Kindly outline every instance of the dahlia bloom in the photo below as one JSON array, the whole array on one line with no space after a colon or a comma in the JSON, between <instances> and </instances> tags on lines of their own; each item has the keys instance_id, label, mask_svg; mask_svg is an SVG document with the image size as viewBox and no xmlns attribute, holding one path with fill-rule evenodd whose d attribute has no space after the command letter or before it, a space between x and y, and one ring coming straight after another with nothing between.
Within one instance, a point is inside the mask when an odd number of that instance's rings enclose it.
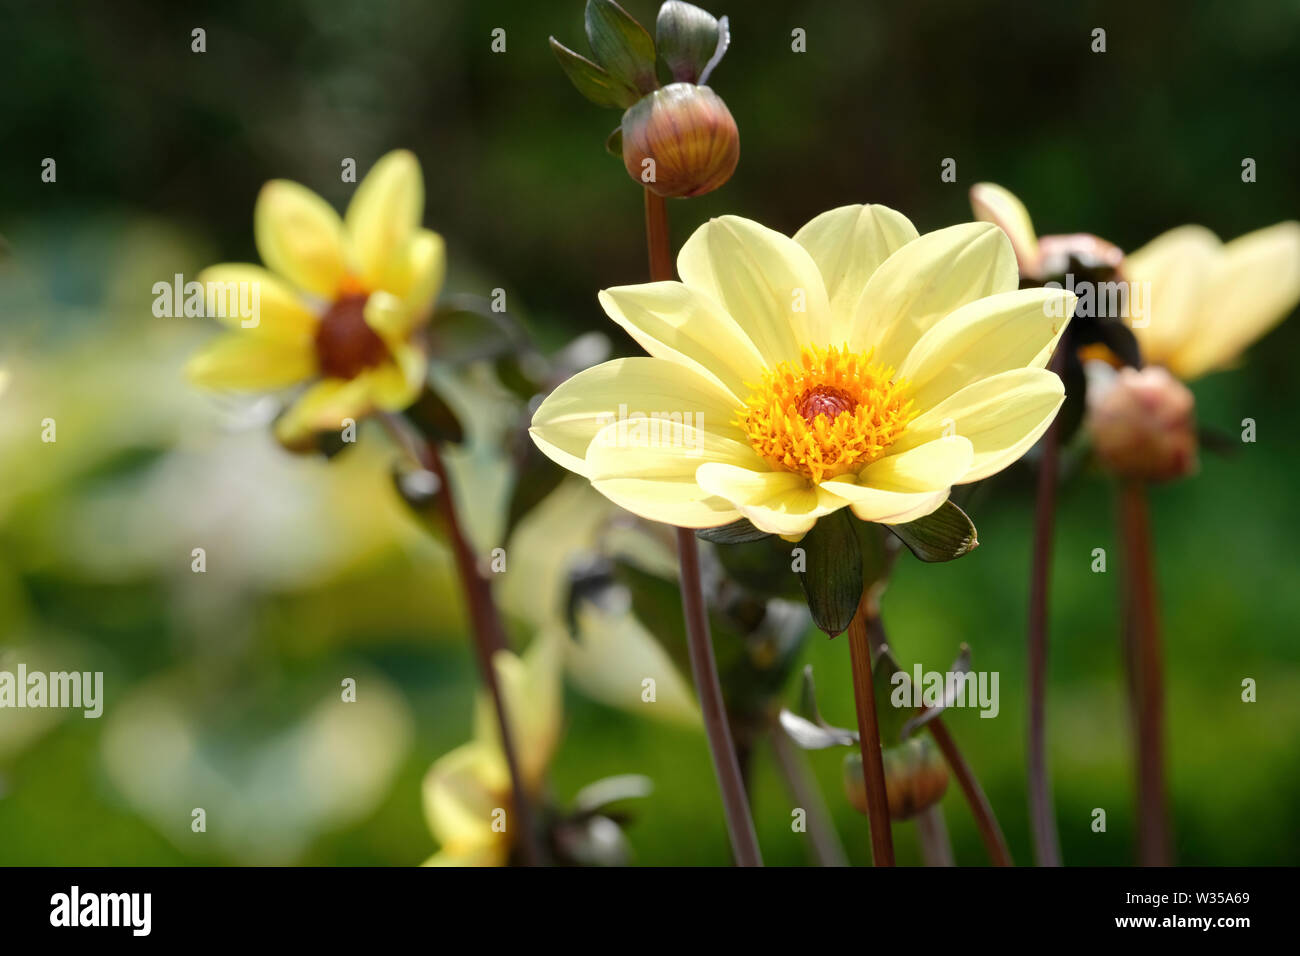
<instances>
[{"instance_id":1,"label":"dahlia bloom","mask_svg":"<svg viewBox=\"0 0 1300 956\"><path fill-rule=\"evenodd\" d=\"M611 288L598 297L606 312L650 354L598 364L561 384L536 411L530 433L540 449L617 504L647 519L690 528L717 527L745 517L761 530L796 539L811 529L818 518L848 506L861 520L900 525L939 509L953 485L985 478L1017 460L1045 431L1064 398L1062 382L1044 368L1073 310L1074 296L1061 289L1020 289L1016 259L1005 233L990 223L966 223L920 236L908 218L881 205L841 207L816 217L791 238L740 217L725 216L701 226L683 246L677 264L681 280Z\"/></svg>"}]
</instances>

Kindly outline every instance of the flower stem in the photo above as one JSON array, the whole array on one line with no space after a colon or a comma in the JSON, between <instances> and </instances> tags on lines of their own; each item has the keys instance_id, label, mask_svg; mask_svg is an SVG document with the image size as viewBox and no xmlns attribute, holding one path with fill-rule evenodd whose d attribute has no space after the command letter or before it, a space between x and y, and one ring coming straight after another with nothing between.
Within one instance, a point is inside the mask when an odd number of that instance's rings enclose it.
<instances>
[{"instance_id":1,"label":"flower stem","mask_svg":"<svg viewBox=\"0 0 1300 956\"><path fill-rule=\"evenodd\" d=\"M524 866L541 865L544 859L534 822L531 800L522 776L504 701L493 660L496 653L508 647L503 625L488 582L479 569L477 559L460 523L449 476L435 442L416 434L397 415L387 415L383 420L395 438L412 452L423 467L437 476L439 483L437 501L450 537L452 549L467 602L476 659L481 679L491 698L497 720L501 746L512 783L512 810L522 836L516 845Z\"/></svg>"},{"instance_id":2,"label":"flower stem","mask_svg":"<svg viewBox=\"0 0 1300 956\"><path fill-rule=\"evenodd\" d=\"M1130 633L1127 643L1131 650L1129 659L1134 669L1131 681L1136 691L1136 709L1139 864L1146 866L1165 866L1171 863L1170 838L1167 816L1167 798L1164 768L1164 720L1163 655L1157 615L1149 511L1145 483L1130 479L1122 484L1120 507L1127 579L1125 620Z\"/></svg>"},{"instance_id":3,"label":"flower stem","mask_svg":"<svg viewBox=\"0 0 1300 956\"><path fill-rule=\"evenodd\" d=\"M700 580L697 546L693 530L677 528L676 532L681 574L681 584L690 660L710 750L721 791L728 832L736 862L740 866L761 866L762 862L754 826L726 714L713 651Z\"/></svg>"},{"instance_id":4,"label":"flower stem","mask_svg":"<svg viewBox=\"0 0 1300 956\"><path fill-rule=\"evenodd\" d=\"M926 866L935 867L951 867L955 865L951 843L947 830L941 806L936 804L918 814L915 819L918 831L923 860Z\"/></svg>"},{"instance_id":5,"label":"flower stem","mask_svg":"<svg viewBox=\"0 0 1300 956\"><path fill-rule=\"evenodd\" d=\"M867 599L865 593L848 627L848 633L858 726L872 849L873 864L877 866L894 866L894 854L873 685L867 618Z\"/></svg>"},{"instance_id":6,"label":"flower stem","mask_svg":"<svg viewBox=\"0 0 1300 956\"><path fill-rule=\"evenodd\" d=\"M823 798L801 754L783 727L776 721L771 730L771 743L777 765L792 798L804 809L813 857L817 865L825 867L842 867L848 865L847 857Z\"/></svg>"},{"instance_id":7,"label":"flower stem","mask_svg":"<svg viewBox=\"0 0 1300 956\"><path fill-rule=\"evenodd\" d=\"M935 717L927 726L954 775L966 798L993 866L1008 867L1014 865L1008 847L990 803L979 782L940 717Z\"/></svg>"},{"instance_id":8,"label":"flower stem","mask_svg":"<svg viewBox=\"0 0 1300 956\"><path fill-rule=\"evenodd\" d=\"M1046 743L1046 705L1048 626L1048 595L1060 447L1060 416L1049 427L1044 438L1037 488L1035 522L1029 603L1027 670L1028 686L1028 785L1030 814L1036 861L1039 866L1060 866L1062 862L1047 766ZM1059 346L1048 367L1061 375L1065 357L1063 346Z\"/></svg>"},{"instance_id":9,"label":"flower stem","mask_svg":"<svg viewBox=\"0 0 1300 956\"><path fill-rule=\"evenodd\" d=\"M761 866L762 862L752 817L725 709L714 656L700 576L698 549L694 531L677 528L676 537L680 568L683 609L686 623L689 655L709 746L721 792L729 837L736 862L741 866ZM673 272L665 200L647 189L645 193L645 220L651 279L655 281L672 280Z\"/></svg>"},{"instance_id":10,"label":"flower stem","mask_svg":"<svg viewBox=\"0 0 1300 956\"><path fill-rule=\"evenodd\" d=\"M927 727L957 780L966 798L992 866L1010 866L1014 865L1004 836L990 803L975 774L940 717L936 716L928 722ZM867 604L867 620L869 644L874 653L887 643L887 637L875 598Z\"/></svg>"}]
</instances>

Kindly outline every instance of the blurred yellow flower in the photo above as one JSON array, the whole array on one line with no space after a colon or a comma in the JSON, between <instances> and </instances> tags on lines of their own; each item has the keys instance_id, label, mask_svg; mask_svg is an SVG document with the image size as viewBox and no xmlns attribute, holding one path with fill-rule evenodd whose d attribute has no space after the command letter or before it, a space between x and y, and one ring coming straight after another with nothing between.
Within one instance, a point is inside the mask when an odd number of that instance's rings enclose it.
<instances>
[{"instance_id":1,"label":"blurred yellow flower","mask_svg":"<svg viewBox=\"0 0 1300 956\"><path fill-rule=\"evenodd\" d=\"M1124 270L1129 282L1150 282L1150 319L1145 326L1133 327L1146 361L1163 366L1185 381L1231 364L1243 350L1285 318L1300 301L1300 222L1287 221L1244 235L1225 244L1203 226L1189 225L1168 231L1127 257Z\"/></svg>"},{"instance_id":2,"label":"blurred yellow flower","mask_svg":"<svg viewBox=\"0 0 1300 956\"><path fill-rule=\"evenodd\" d=\"M651 354L599 364L562 383L534 415L531 433L539 448L620 506L645 518L682 527L715 527L745 517L762 530L794 538L810 530L817 518L848 506L859 519L894 524L921 518L944 504L952 485L981 479L1016 461L1048 427L1063 399L1062 381L1044 367L1073 310L1074 296L1060 289L1020 289L1016 260L1006 235L991 224L966 223L920 236L908 218L886 207L845 206L816 217L791 238L739 217L724 217L707 222L684 244L677 262L681 280L608 289L599 295L603 309Z\"/></svg>"},{"instance_id":3,"label":"blurred yellow flower","mask_svg":"<svg viewBox=\"0 0 1300 956\"><path fill-rule=\"evenodd\" d=\"M193 358L186 371L194 383L215 388L266 390L312 381L276 424L276 435L287 447L304 447L316 431L340 428L344 418L358 419L376 409L394 411L407 407L420 392L428 361L416 334L427 320L443 279L445 262L444 242L438 234L419 227L425 199L420 164L411 152L397 149L381 158L359 184L343 219L310 189L283 179L265 184L254 209L255 241L265 268L247 264L221 264L204 270L198 278L207 293L210 315L233 311L211 307L215 291L252 286L258 290L259 313L254 324L235 313L221 320L231 328Z\"/></svg>"},{"instance_id":4,"label":"blurred yellow flower","mask_svg":"<svg viewBox=\"0 0 1300 956\"><path fill-rule=\"evenodd\" d=\"M425 818L441 849L424 863L430 866L505 866L515 839L510 812L512 788L491 698L481 692L476 703L473 739L438 759L428 771L422 788ZM494 661L520 766L521 776L531 795L536 796L560 737L562 718L562 661L564 634L550 628L538 634L522 658L508 651L499 651Z\"/></svg>"},{"instance_id":5,"label":"blurred yellow flower","mask_svg":"<svg viewBox=\"0 0 1300 956\"><path fill-rule=\"evenodd\" d=\"M1134 287L1144 283L1142 295L1148 296L1145 316L1130 324L1146 362L1163 366L1185 382L1233 363L1242 351L1286 317L1300 301L1300 222L1288 221L1255 231L1225 244L1204 226L1190 225L1174 228L1122 259L1121 276ZM971 204L977 219L997 224L1006 232L1016 252L1023 276L1041 279L1053 252L1077 236L1039 238L1024 204L1013 193L993 183L980 183L971 188Z\"/></svg>"}]
</instances>

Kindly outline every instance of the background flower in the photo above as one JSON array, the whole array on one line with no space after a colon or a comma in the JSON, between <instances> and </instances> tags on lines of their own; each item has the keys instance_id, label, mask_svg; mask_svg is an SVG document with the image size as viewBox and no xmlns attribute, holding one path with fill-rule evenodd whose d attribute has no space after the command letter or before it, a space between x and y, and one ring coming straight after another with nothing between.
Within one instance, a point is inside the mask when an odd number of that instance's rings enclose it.
<instances>
[{"instance_id":1,"label":"background flower","mask_svg":"<svg viewBox=\"0 0 1300 956\"><path fill-rule=\"evenodd\" d=\"M192 359L187 372L195 383L217 388L264 390L315 380L275 424L276 437L289 447L305 447L315 431L341 428L345 419L358 420L373 410L397 411L412 403L424 382L426 358L414 335L427 319L444 277L445 257L442 237L419 226L425 201L419 162L411 152L399 149L382 157L359 184L342 221L325 200L296 183L279 179L266 184L258 196L254 214L256 244L266 268L239 264L212 266L197 277L207 291L208 314L216 314L214 291L249 283L259 289L260 311L255 322L229 308L221 310L231 329Z\"/></svg>"}]
</instances>

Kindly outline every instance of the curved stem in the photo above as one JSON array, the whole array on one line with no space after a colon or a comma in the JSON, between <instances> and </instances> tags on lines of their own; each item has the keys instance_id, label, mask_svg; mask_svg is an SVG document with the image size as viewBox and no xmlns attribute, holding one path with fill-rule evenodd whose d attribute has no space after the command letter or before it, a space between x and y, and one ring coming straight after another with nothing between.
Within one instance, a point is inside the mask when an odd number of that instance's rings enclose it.
<instances>
[{"instance_id":1,"label":"curved stem","mask_svg":"<svg viewBox=\"0 0 1300 956\"><path fill-rule=\"evenodd\" d=\"M709 746L721 792L729 837L736 862L741 866L761 866L762 862L752 817L725 709L714 656L700 576L697 542L693 530L677 528L676 539L680 568L683 609L686 625L690 661ZM646 189L645 194L645 220L651 279L655 281L671 280L673 275L665 200Z\"/></svg>"},{"instance_id":2,"label":"curved stem","mask_svg":"<svg viewBox=\"0 0 1300 956\"><path fill-rule=\"evenodd\" d=\"M697 544L693 530L678 528L676 532L681 574L681 584L690 660L710 750L722 795L727 827L736 863L741 866L761 866L762 862L750 809L727 719L713 651L700 580Z\"/></svg>"},{"instance_id":3,"label":"curved stem","mask_svg":"<svg viewBox=\"0 0 1300 956\"><path fill-rule=\"evenodd\" d=\"M823 798L800 752L779 722L774 722L769 736L778 767L792 797L805 812L813 858L820 867L848 867L847 857Z\"/></svg>"},{"instance_id":4,"label":"curved stem","mask_svg":"<svg viewBox=\"0 0 1300 956\"><path fill-rule=\"evenodd\" d=\"M951 842L947 830L941 805L935 804L918 814L915 818L924 864L931 867L950 867L955 866Z\"/></svg>"},{"instance_id":5,"label":"curved stem","mask_svg":"<svg viewBox=\"0 0 1300 956\"><path fill-rule=\"evenodd\" d=\"M940 717L936 716L928 722L927 726L946 760L966 798L992 866L1014 866L1004 835L991 805L975 774ZM869 644L874 654L888 642L877 600L874 596L867 604L867 623Z\"/></svg>"},{"instance_id":6,"label":"curved stem","mask_svg":"<svg viewBox=\"0 0 1300 956\"><path fill-rule=\"evenodd\" d=\"M467 602L475 655L481 679L493 702L502 750L512 783L512 809L522 836L517 845L523 865L541 865L544 856L534 823L533 808L521 771L504 701L493 660L496 653L508 647L503 625L488 582L480 571L477 559L459 520L449 476L435 443L413 434L397 416L385 416L384 421L396 438L412 452L423 467L437 476L439 483L437 501L449 534L453 553Z\"/></svg>"},{"instance_id":7,"label":"curved stem","mask_svg":"<svg viewBox=\"0 0 1300 956\"><path fill-rule=\"evenodd\" d=\"M1145 866L1165 866L1171 863L1164 761L1164 716L1163 657L1156 607L1149 511L1145 484L1140 481L1125 481L1121 489L1121 520L1128 585L1126 592L1128 607L1125 619L1130 632L1127 643L1131 650L1130 660L1134 667L1132 683L1136 690L1136 708L1139 862Z\"/></svg>"},{"instance_id":8,"label":"curved stem","mask_svg":"<svg viewBox=\"0 0 1300 956\"><path fill-rule=\"evenodd\" d=\"M993 866L1008 867L1013 865L1009 849L992 808L977 778L957 746L940 717L935 717L927 726L953 772L966 798Z\"/></svg>"},{"instance_id":9,"label":"curved stem","mask_svg":"<svg viewBox=\"0 0 1300 956\"><path fill-rule=\"evenodd\" d=\"M1059 416L1048 429L1043 442L1043 452L1038 478L1029 604L1027 667L1028 691L1028 779L1029 805L1036 860L1039 866L1060 866L1062 862L1047 767L1045 714L1046 702L1048 632L1048 595L1060 445L1060 421ZM1050 369L1060 375L1064 362L1064 346L1059 346L1050 363Z\"/></svg>"},{"instance_id":10,"label":"curved stem","mask_svg":"<svg viewBox=\"0 0 1300 956\"><path fill-rule=\"evenodd\" d=\"M873 863L877 866L894 866L894 855L873 684L867 620L867 599L864 595L849 625L848 632L859 736L872 848Z\"/></svg>"}]
</instances>

